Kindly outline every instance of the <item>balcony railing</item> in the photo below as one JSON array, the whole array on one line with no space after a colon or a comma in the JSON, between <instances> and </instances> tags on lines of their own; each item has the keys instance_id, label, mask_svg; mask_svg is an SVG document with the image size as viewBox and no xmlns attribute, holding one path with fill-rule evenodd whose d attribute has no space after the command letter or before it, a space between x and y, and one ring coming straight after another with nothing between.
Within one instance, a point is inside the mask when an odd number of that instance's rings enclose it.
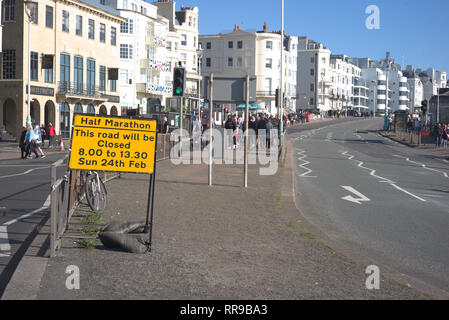
<instances>
[{"instance_id":1,"label":"balcony railing","mask_svg":"<svg viewBox=\"0 0 449 320\"><path fill-rule=\"evenodd\" d=\"M256 95L258 96L267 97L274 97L276 95L275 91L256 91Z\"/></svg>"},{"instance_id":2,"label":"balcony railing","mask_svg":"<svg viewBox=\"0 0 449 320\"><path fill-rule=\"evenodd\" d=\"M85 97L92 98L101 99L106 92L104 89L97 86L80 83L66 82L58 82L57 93L58 95L73 96Z\"/></svg>"}]
</instances>

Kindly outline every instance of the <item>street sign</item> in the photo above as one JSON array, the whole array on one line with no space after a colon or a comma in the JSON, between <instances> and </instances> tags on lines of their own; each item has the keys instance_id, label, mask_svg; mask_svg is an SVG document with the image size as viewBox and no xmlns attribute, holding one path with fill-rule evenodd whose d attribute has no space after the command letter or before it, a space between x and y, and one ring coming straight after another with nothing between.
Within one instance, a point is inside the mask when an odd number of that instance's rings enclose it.
<instances>
[{"instance_id":1,"label":"street sign","mask_svg":"<svg viewBox=\"0 0 449 320\"><path fill-rule=\"evenodd\" d=\"M156 142L157 134L157 120L130 119L119 117L98 117L79 114L75 114L69 166L70 169L75 170L109 171L148 174L154 174L155 168Z\"/></svg>"}]
</instances>

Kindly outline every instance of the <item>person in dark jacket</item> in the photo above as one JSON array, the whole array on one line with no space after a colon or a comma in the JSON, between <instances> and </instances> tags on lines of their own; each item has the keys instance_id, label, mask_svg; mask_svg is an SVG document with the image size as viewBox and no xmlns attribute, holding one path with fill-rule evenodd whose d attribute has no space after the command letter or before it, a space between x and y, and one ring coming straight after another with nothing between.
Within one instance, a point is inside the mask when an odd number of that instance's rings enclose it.
<instances>
[{"instance_id":1,"label":"person in dark jacket","mask_svg":"<svg viewBox=\"0 0 449 320\"><path fill-rule=\"evenodd\" d=\"M233 134L233 148L237 147L236 146L236 140L235 131L237 127L237 125L235 121L233 119L231 115L229 115L227 120L225 124L225 129L230 130L232 130Z\"/></svg>"},{"instance_id":2,"label":"person in dark jacket","mask_svg":"<svg viewBox=\"0 0 449 320\"><path fill-rule=\"evenodd\" d=\"M25 155L27 154L26 146L27 148L27 146L25 138L27 131L25 127L22 127L22 131L21 136L19 140L19 146L21 150L21 159L25 159Z\"/></svg>"}]
</instances>

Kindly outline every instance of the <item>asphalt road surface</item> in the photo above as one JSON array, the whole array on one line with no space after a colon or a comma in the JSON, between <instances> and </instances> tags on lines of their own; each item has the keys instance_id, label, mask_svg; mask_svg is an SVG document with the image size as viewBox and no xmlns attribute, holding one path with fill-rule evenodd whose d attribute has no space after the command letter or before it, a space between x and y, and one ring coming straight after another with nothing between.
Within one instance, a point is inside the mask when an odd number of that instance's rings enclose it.
<instances>
[{"instance_id":1,"label":"asphalt road surface","mask_svg":"<svg viewBox=\"0 0 449 320\"><path fill-rule=\"evenodd\" d=\"M49 155L45 158L24 160L19 159L7 160L0 160L0 298L20 260L33 239L36 226L41 223L45 222L49 215L49 211L51 172L51 164L64 157L62 154ZM58 169L58 177L64 174L64 168Z\"/></svg>"},{"instance_id":2,"label":"asphalt road surface","mask_svg":"<svg viewBox=\"0 0 449 320\"><path fill-rule=\"evenodd\" d=\"M321 124L321 128L308 130L298 129L289 130L289 134L293 141L295 164L295 183L297 202L309 221L317 226L333 239L357 249L405 274L447 291L449 287L449 165L431 156L428 151L410 148L393 142L378 135L376 131L382 128L384 119L371 119L340 123L328 126Z\"/></svg>"}]
</instances>

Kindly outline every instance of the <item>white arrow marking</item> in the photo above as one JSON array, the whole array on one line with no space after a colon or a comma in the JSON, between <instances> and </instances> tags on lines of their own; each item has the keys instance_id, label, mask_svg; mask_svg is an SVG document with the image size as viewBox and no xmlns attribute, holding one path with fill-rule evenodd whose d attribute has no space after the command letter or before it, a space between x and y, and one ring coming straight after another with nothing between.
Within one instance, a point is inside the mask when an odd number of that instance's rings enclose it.
<instances>
[{"instance_id":1,"label":"white arrow marking","mask_svg":"<svg viewBox=\"0 0 449 320\"><path fill-rule=\"evenodd\" d=\"M344 189L354 194L360 198L354 198L354 197L350 195L342 198L344 200L359 204L359 205L363 203L361 202L367 202L372 201L364 195L359 192L353 188L349 186L340 186Z\"/></svg>"},{"instance_id":2,"label":"white arrow marking","mask_svg":"<svg viewBox=\"0 0 449 320\"><path fill-rule=\"evenodd\" d=\"M7 257L10 255L11 247L9 242L8 239L7 227L5 226L0 226L0 256Z\"/></svg>"}]
</instances>

